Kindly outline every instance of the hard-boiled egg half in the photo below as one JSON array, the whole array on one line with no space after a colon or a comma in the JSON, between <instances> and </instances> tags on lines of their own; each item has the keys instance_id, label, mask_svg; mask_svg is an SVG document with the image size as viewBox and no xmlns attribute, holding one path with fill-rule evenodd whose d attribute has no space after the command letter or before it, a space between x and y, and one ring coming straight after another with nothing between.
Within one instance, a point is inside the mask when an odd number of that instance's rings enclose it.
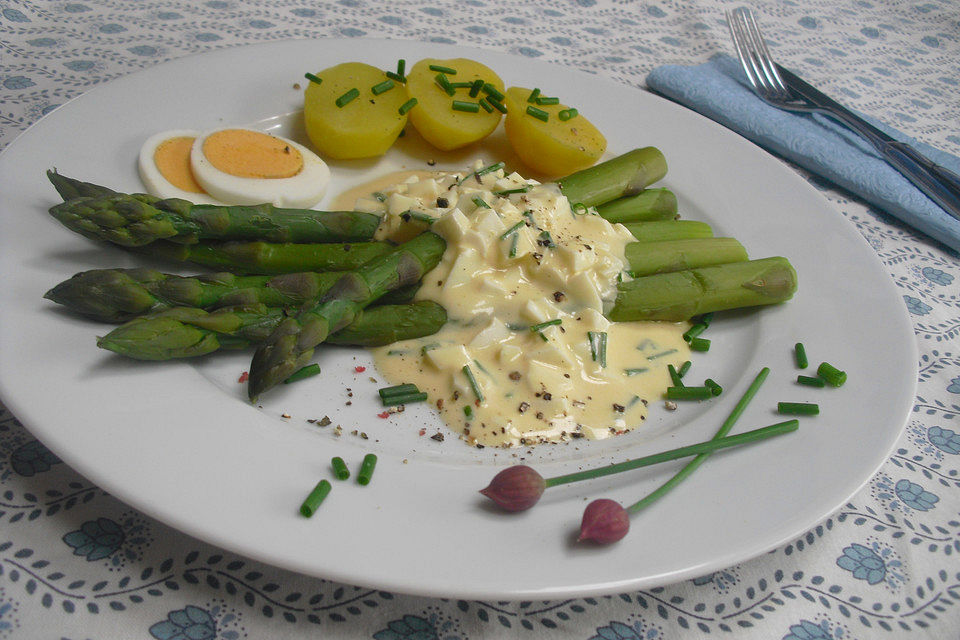
<instances>
[{"instance_id":1,"label":"hard-boiled egg half","mask_svg":"<svg viewBox=\"0 0 960 640\"><path fill-rule=\"evenodd\" d=\"M166 131L150 137L142 146L139 157L139 171L148 193L163 198L182 198L198 204L255 204L268 203L282 207L306 208L317 204L324 195L330 179L329 168L315 153L292 140L245 128L225 128L203 133L187 130Z\"/></svg>"}]
</instances>

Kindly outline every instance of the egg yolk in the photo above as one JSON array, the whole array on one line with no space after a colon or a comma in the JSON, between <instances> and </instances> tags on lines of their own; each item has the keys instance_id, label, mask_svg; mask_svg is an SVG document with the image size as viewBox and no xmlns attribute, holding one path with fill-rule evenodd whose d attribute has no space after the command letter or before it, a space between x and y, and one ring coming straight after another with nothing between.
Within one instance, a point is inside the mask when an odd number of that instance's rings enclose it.
<instances>
[{"instance_id":1,"label":"egg yolk","mask_svg":"<svg viewBox=\"0 0 960 640\"><path fill-rule=\"evenodd\" d=\"M156 147L153 157L154 163L164 178L177 188L190 193L205 193L204 189L196 182L190 164L191 148L195 138L187 136L180 136L165 140Z\"/></svg>"},{"instance_id":2,"label":"egg yolk","mask_svg":"<svg viewBox=\"0 0 960 640\"><path fill-rule=\"evenodd\" d=\"M244 178L276 179L293 177L303 170L304 161L300 152L283 141L267 134L253 131L237 129L229 129L216 132L207 137L202 146L203 155L216 169L231 175Z\"/></svg>"}]
</instances>

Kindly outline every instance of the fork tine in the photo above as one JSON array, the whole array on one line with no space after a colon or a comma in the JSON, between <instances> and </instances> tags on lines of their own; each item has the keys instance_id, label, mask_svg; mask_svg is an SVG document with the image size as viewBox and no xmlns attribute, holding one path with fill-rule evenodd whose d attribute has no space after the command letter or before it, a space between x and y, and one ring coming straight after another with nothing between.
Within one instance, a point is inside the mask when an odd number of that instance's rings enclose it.
<instances>
[{"instance_id":1,"label":"fork tine","mask_svg":"<svg viewBox=\"0 0 960 640\"><path fill-rule=\"evenodd\" d=\"M743 69L749 82L756 92L766 91L761 71L754 57L741 20L736 12L732 13L728 10L726 14L728 25L732 39Z\"/></svg>"},{"instance_id":2,"label":"fork tine","mask_svg":"<svg viewBox=\"0 0 960 640\"><path fill-rule=\"evenodd\" d=\"M778 93L780 98L788 98L790 94L777 69L753 13L748 8L742 7L733 11L742 19L749 45L757 60L757 64L764 79L772 91Z\"/></svg>"}]
</instances>

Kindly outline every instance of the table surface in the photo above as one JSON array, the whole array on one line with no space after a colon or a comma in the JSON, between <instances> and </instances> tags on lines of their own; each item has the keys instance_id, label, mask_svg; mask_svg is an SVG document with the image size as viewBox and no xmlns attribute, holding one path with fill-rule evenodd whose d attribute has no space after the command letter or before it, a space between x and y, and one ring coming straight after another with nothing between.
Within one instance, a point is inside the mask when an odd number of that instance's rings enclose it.
<instances>
[{"instance_id":1,"label":"table surface","mask_svg":"<svg viewBox=\"0 0 960 640\"><path fill-rule=\"evenodd\" d=\"M960 420L960 267L958 255L826 182L797 169L867 239L898 288L913 322L920 357L917 399L900 442L876 476L843 508L786 546L740 565L677 584L605 597L533 602L475 602L412 597L300 576L240 557L184 535L126 506L67 467L0 405L0 638L362 638L381 640L556 637L611 640L722 637L804 640L846 638L957 638L960 619ZM279 39L370 36L402 40L452 42L529 56L597 73L641 89L648 71L661 64L696 64L731 48L722 10L740 5L722 0L605 1L395 0L387 4L366 0L235 0L124 2L113 0L0 2L0 150L47 112L98 84L176 57L220 48ZM832 96L946 152L960 154L960 7L954 0L758 1L752 3L777 58Z\"/></svg>"}]
</instances>

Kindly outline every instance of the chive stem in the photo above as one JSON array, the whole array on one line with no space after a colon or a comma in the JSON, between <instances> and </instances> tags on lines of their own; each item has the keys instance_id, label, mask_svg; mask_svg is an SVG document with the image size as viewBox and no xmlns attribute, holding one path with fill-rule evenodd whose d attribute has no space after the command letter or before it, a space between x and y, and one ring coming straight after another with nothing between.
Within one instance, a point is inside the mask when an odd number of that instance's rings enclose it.
<instances>
[{"instance_id":1,"label":"chive stem","mask_svg":"<svg viewBox=\"0 0 960 640\"><path fill-rule=\"evenodd\" d=\"M318 84L322 84L322 79L314 74L308 72L304 74L304 77L313 83Z\"/></svg>"},{"instance_id":2,"label":"chive stem","mask_svg":"<svg viewBox=\"0 0 960 640\"><path fill-rule=\"evenodd\" d=\"M805 346L799 342L795 344L794 351L796 365L798 368L803 369L807 367L809 363L805 349Z\"/></svg>"},{"instance_id":3,"label":"chive stem","mask_svg":"<svg viewBox=\"0 0 960 640\"><path fill-rule=\"evenodd\" d=\"M384 81L373 86L371 90L374 95L379 95L393 88L396 84L390 79Z\"/></svg>"},{"instance_id":4,"label":"chive stem","mask_svg":"<svg viewBox=\"0 0 960 640\"><path fill-rule=\"evenodd\" d=\"M403 77L405 74L405 59L399 59L397 64L397 68L396 75Z\"/></svg>"},{"instance_id":5,"label":"chive stem","mask_svg":"<svg viewBox=\"0 0 960 640\"><path fill-rule=\"evenodd\" d=\"M384 399L396 396L412 393L417 393L420 391L416 385L411 383L400 384L379 389L378 392L381 398Z\"/></svg>"},{"instance_id":6,"label":"chive stem","mask_svg":"<svg viewBox=\"0 0 960 640\"><path fill-rule=\"evenodd\" d=\"M372 478L377 461L377 456L371 453L364 456L357 478L358 483L365 486L368 485Z\"/></svg>"},{"instance_id":7,"label":"chive stem","mask_svg":"<svg viewBox=\"0 0 960 640\"><path fill-rule=\"evenodd\" d=\"M535 103L540 95L541 91L539 88L534 88L531 92L527 99L527 103Z\"/></svg>"},{"instance_id":8,"label":"chive stem","mask_svg":"<svg viewBox=\"0 0 960 640\"><path fill-rule=\"evenodd\" d=\"M346 92L336 99L335 104L336 102L337 107L341 108L359 96L359 90L356 88L352 88Z\"/></svg>"},{"instance_id":9,"label":"chive stem","mask_svg":"<svg viewBox=\"0 0 960 640\"><path fill-rule=\"evenodd\" d=\"M331 483L328 480L324 479L319 481L313 489L304 500L300 508L300 513L305 517L311 517L316 511L332 489Z\"/></svg>"},{"instance_id":10,"label":"chive stem","mask_svg":"<svg viewBox=\"0 0 960 640\"><path fill-rule=\"evenodd\" d=\"M505 239L516 232L520 228L525 226L525 223L522 221L516 223L509 228L502 234L501 233L500 239Z\"/></svg>"},{"instance_id":11,"label":"chive stem","mask_svg":"<svg viewBox=\"0 0 960 640\"><path fill-rule=\"evenodd\" d=\"M331 462L331 466L334 472L335 477L340 480L345 480L349 478L350 472L345 462L341 457L337 456L332 458Z\"/></svg>"},{"instance_id":12,"label":"chive stem","mask_svg":"<svg viewBox=\"0 0 960 640\"><path fill-rule=\"evenodd\" d=\"M713 397L713 392L708 386L672 386L667 388L665 397L669 400L703 400Z\"/></svg>"},{"instance_id":13,"label":"chive stem","mask_svg":"<svg viewBox=\"0 0 960 640\"><path fill-rule=\"evenodd\" d=\"M491 95L486 96L486 101L498 111L505 114L507 110L506 106L498 99Z\"/></svg>"},{"instance_id":14,"label":"chive stem","mask_svg":"<svg viewBox=\"0 0 960 640\"><path fill-rule=\"evenodd\" d=\"M823 378L810 376L798 375L797 379L797 383L802 385L814 387L821 388L825 387L826 382Z\"/></svg>"},{"instance_id":15,"label":"chive stem","mask_svg":"<svg viewBox=\"0 0 960 640\"><path fill-rule=\"evenodd\" d=\"M489 83L485 83L482 87L482 91L492 98L498 101L502 101L505 97L503 93L499 91L496 87Z\"/></svg>"},{"instance_id":16,"label":"chive stem","mask_svg":"<svg viewBox=\"0 0 960 640\"><path fill-rule=\"evenodd\" d=\"M817 369L817 374L828 384L834 387L840 387L846 382L847 374L826 362L822 362Z\"/></svg>"},{"instance_id":17,"label":"chive stem","mask_svg":"<svg viewBox=\"0 0 960 640\"><path fill-rule=\"evenodd\" d=\"M535 99L536 104L541 105L554 105L559 104L559 97L550 97L540 96Z\"/></svg>"},{"instance_id":18,"label":"chive stem","mask_svg":"<svg viewBox=\"0 0 960 640\"><path fill-rule=\"evenodd\" d=\"M690 369L693 363L689 360L686 360L681 366L678 370L678 374L682 379Z\"/></svg>"},{"instance_id":19,"label":"chive stem","mask_svg":"<svg viewBox=\"0 0 960 640\"><path fill-rule=\"evenodd\" d=\"M484 400L484 396L480 387L469 365L463 365L462 371L466 377L477 399L482 403Z\"/></svg>"},{"instance_id":20,"label":"chive stem","mask_svg":"<svg viewBox=\"0 0 960 640\"><path fill-rule=\"evenodd\" d=\"M544 122L548 122L549 118L549 113L532 105L528 105L526 109L526 113L531 116L536 118Z\"/></svg>"},{"instance_id":21,"label":"chive stem","mask_svg":"<svg viewBox=\"0 0 960 640\"><path fill-rule=\"evenodd\" d=\"M722 393L722 387L712 379L709 378L704 381L704 386L710 388L712 395L717 396Z\"/></svg>"},{"instance_id":22,"label":"chive stem","mask_svg":"<svg viewBox=\"0 0 960 640\"><path fill-rule=\"evenodd\" d=\"M705 352L709 350L711 343L710 339L698 338L694 338L690 340L689 346L691 350L701 352Z\"/></svg>"},{"instance_id":23,"label":"chive stem","mask_svg":"<svg viewBox=\"0 0 960 640\"><path fill-rule=\"evenodd\" d=\"M480 109L480 105L477 103L465 101L455 100L452 103L452 109L456 111L477 113Z\"/></svg>"},{"instance_id":24,"label":"chive stem","mask_svg":"<svg viewBox=\"0 0 960 640\"><path fill-rule=\"evenodd\" d=\"M442 74L455 75L457 74L457 70L452 68L440 65L429 65L429 70L439 72Z\"/></svg>"},{"instance_id":25,"label":"chive stem","mask_svg":"<svg viewBox=\"0 0 960 640\"><path fill-rule=\"evenodd\" d=\"M406 78L401 74L396 73L388 70L385 74L387 78L394 80L402 84L406 84Z\"/></svg>"},{"instance_id":26,"label":"chive stem","mask_svg":"<svg viewBox=\"0 0 960 640\"><path fill-rule=\"evenodd\" d=\"M636 513L666 494L675 486L684 480L700 466L711 453L706 452L697 455L694 459L689 462L679 471L662 485L643 498L626 508L629 513ZM713 441L717 441L727 435L762 385L769 373L769 368L763 367L760 371L714 436Z\"/></svg>"},{"instance_id":27,"label":"chive stem","mask_svg":"<svg viewBox=\"0 0 960 640\"><path fill-rule=\"evenodd\" d=\"M509 251L509 257L512 258L516 257L518 248L519 238L519 234L513 234L511 241L511 245Z\"/></svg>"},{"instance_id":28,"label":"chive stem","mask_svg":"<svg viewBox=\"0 0 960 640\"><path fill-rule=\"evenodd\" d=\"M681 376L678 371L673 364L668 364L668 372L674 387L683 387L685 386L682 381Z\"/></svg>"},{"instance_id":29,"label":"chive stem","mask_svg":"<svg viewBox=\"0 0 960 640\"><path fill-rule=\"evenodd\" d=\"M382 398L382 404L385 406L394 406L425 402L428 398L428 394L425 392L417 392L413 393L392 395L386 398Z\"/></svg>"},{"instance_id":30,"label":"chive stem","mask_svg":"<svg viewBox=\"0 0 960 640\"><path fill-rule=\"evenodd\" d=\"M624 370L624 374L627 376L632 376L641 374L649 370L648 368L629 368Z\"/></svg>"},{"instance_id":31,"label":"chive stem","mask_svg":"<svg viewBox=\"0 0 960 640\"><path fill-rule=\"evenodd\" d=\"M710 440L606 466L545 479L546 488L595 478L644 467L693 455L705 457L716 450L759 441L779 435L796 431L799 426L798 420L794 419L747 431L733 436L717 437Z\"/></svg>"},{"instance_id":32,"label":"chive stem","mask_svg":"<svg viewBox=\"0 0 960 640\"><path fill-rule=\"evenodd\" d=\"M591 349L592 361L599 362L602 368L605 368L607 363L607 342L608 336L607 332L598 332L588 331L588 338Z\"/></svg>"},{"instance_id":33,"label":"chive stem","mask_svg":"<svg viewBox=\"0 0 960 640\"><path fill-rule=\"evenodd\" d=\"M481 98L478 103L480 107L482 107L486 112L491 113L494 109L485 98Z\"/></svg>"},{"instance_id":34,"label":"chive stem","mask_svg":"<svg viewBox=\"0 0 960 640\"><path fill-rule=\"evenodd\" d=\"M320 374L321 370L318 364L315 363L305 366L296 371L283 381L288 384L295 382Z\"/></svg>"},{"instance_id":35,"label":"chive stem","mask_svg":"<svg viewBox=\"0 0 960 640\"><path fill-rule=\"evenodd\" d=\"M472 198L472 202L479 208L490 208L489 204L487 204L480 196L476 196Z\"/></svg>"},{"instance_id":36,"label":"chive stem","mask_svg":"<svg viewBox=\"0 0 960 640\"><path fill-rule=\"evenodd\" d=\"M412 98L406 102L398 108L398 112L402 115L404 115L408 112L415 106L416 106L418 102L416 98Z\"/></svg>"},{"instance_id":37,"label":"chive stem","mask_svg":"<svg viewBox=\"0 0 960 640\"><path fill-rule=\"evenodd\" d=\"M792 402L778 402L778 413L789 415L819 415L819 406L814 403Z\"/></svg>"},{"instance_id":38,"label":"chive stem","mask_svg":"<svg viewBox=\"0 0 960 640\"><path fill-rule=\"evenodd\" d=\"M579 112L574 108L570 108L563 110L559 111L558 116L561 121L567 121L577 116Z\"/></svg>"},{"instance_id":39,"label":"chive stem","mask_svg":"<svg viewBox=\"0 0 960 640\"><path fill-rule=\"evenodd\" d=\"M468 96L476 98L479 94L485 82L481 79L476 79L471 85Z\"/></svg>"},{"instance_id":40,"label":"chive stem","mask_svg":"<svg viewBox=\"0 0 960 640\"><path fill-rule=\"evenodd\" d=\"M535 324L530 326L529 329L532 332L538 332L550 326L557 326L562 324L562 318L556 318L554 319Z\"/></svg>"}]
</instances>

